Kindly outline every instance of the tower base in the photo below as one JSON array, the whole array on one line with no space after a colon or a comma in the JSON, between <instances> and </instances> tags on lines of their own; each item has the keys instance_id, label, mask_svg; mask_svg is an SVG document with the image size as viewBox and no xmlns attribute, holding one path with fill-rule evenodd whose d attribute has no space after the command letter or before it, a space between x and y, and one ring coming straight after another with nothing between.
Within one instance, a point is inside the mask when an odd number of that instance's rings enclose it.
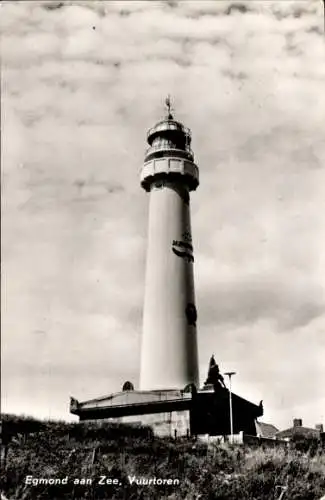
<instances>
[{"instance_id":1,"label":"tower base","mask_svg":"<svg viewBox=\"0 0 325 500\"><path fill-rule=\"evenodd\" d=\"M104 397L83 402L79 402L71 397L70 412L75 415L79 416L80 421L92 421L97 420L151 427L155 435L172 437L193 436L202 434L215 435L225 435L230 434L229 421L229 390L221 389L217 392L206 389L192 392L166 389L157 391L138 391L134 390L118 392ZM232 393L234 433L238 433L242 431L251 435L256 435L255 420L264 413L262 408Z\"/></svg>"}]
</instances>

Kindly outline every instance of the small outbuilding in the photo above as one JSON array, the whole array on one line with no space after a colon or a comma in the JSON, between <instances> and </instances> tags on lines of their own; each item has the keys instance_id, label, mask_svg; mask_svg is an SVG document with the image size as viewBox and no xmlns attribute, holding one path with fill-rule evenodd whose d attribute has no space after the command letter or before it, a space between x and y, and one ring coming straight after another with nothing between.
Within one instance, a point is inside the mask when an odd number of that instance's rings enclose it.
<instances>
[{"instance_id":1,"label":"small outbuilding","mask_svg":"<svg viewBox=\"0 0 325 500\"><path fill-rule=\"evenodd\" d=\"M321 435L323 432L323 424L319 424L315 425L315 428L304 427L302 424L302 419L296 417L293 421L293 426L287 429L280 431L275 435L276 439L284 439L290 441L293 437L313 438L320 439Z\"/></svg>"}]
</instances>

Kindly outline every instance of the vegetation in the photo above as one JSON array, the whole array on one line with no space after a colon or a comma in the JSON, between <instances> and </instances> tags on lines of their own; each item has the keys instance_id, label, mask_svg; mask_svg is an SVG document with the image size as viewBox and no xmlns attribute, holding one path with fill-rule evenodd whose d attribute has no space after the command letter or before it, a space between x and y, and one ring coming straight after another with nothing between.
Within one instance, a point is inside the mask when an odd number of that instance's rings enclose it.
<instances>
[{"instance_id":1,"label":"vegetation","mask_svg":"<svg viewBox=\"0 0 325 500\"><path fill-rule=\"evenodd\" d=\"M4 466L1 473L1 490L8 500L83 499L151 499L250 500L267 500L277 498L281 490L278 486L288 486L283 500L318 500L325 492L325 453L317 442L298 441L289 448L269 448L234 445L217 445L211 446L191 440L173 440L154 437L149 428L120 425L89 423L40 422L30 418L22 418L6 415L3 419L3 441L8 452L3 454ZM129 477L138 477L179 480L179 484L130 484ZM42 479L60 479L63 484L37 484L35 480ZM109 480L117 480L118 484L105 484ZM89 479L88 484L82 484L81 478ZM33 479L35 484L25 484L28 476L31 483Z\"/></svg>"}]
</instances>

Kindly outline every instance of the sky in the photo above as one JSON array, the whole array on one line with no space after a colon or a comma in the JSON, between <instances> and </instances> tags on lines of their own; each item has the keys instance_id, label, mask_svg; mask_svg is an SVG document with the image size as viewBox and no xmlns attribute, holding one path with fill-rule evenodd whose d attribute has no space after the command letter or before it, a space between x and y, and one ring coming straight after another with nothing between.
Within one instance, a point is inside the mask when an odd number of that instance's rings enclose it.
<instances>
[{"instance_id":1,"label":"sky","mask_svg":"<svg viewBox=\"0 0 325 500\"><path fill-rule=\"evenodd\" d=\"M140 188L139 174L144 158L147 130L163 117L165 96L171 94L175 117L192 129L194 157L200 170L200 187L191 197L201 383L206 379L209 358L213 352L222 371L234 370L233 391L257 404L264 399L264 420L286 429L297 416L309 427L325 421L325 140L325 58L323 2L319 0L184 1L3 2L1 6L2 167L2 411L51 418L69 419L69 395L81 401L120 390L125 379L138 386L149 195Z\"/></svg>"}]
</instances>

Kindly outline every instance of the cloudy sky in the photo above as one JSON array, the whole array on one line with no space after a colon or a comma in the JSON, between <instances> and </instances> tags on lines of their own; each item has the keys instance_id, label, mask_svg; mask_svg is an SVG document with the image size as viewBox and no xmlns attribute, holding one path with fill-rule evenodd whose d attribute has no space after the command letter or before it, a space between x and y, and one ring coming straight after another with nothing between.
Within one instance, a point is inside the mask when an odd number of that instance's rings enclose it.
<instances>
[{"instance_id":1,"label":"cloudy sky","mask_svg":"<svg viewBox=\"0 0 325 500\"><path fill-rule=\"evenodd\" d=\"M144 157L146 131L164 115L163 102L167 93L172 95L176 117L193 130L193 145L202 183L192 198L192 224L196 258L195 271L201 380L205 379L209 357L213 352L222 370L236 370L233 390L257 403L264 399L265 420L286 428L294 417L301 417L308 426L325 420L325 221L325 154L324 135L325 113L325 54L322 0L243 1L41 2L6 2L2 4L2 333L3 411L31 414L39 417L68 418L69 395L81 400L114 392L128 379L138 383L148 204L148 195L139 187L139 171Z\"/></svg>"}]
</instances>

